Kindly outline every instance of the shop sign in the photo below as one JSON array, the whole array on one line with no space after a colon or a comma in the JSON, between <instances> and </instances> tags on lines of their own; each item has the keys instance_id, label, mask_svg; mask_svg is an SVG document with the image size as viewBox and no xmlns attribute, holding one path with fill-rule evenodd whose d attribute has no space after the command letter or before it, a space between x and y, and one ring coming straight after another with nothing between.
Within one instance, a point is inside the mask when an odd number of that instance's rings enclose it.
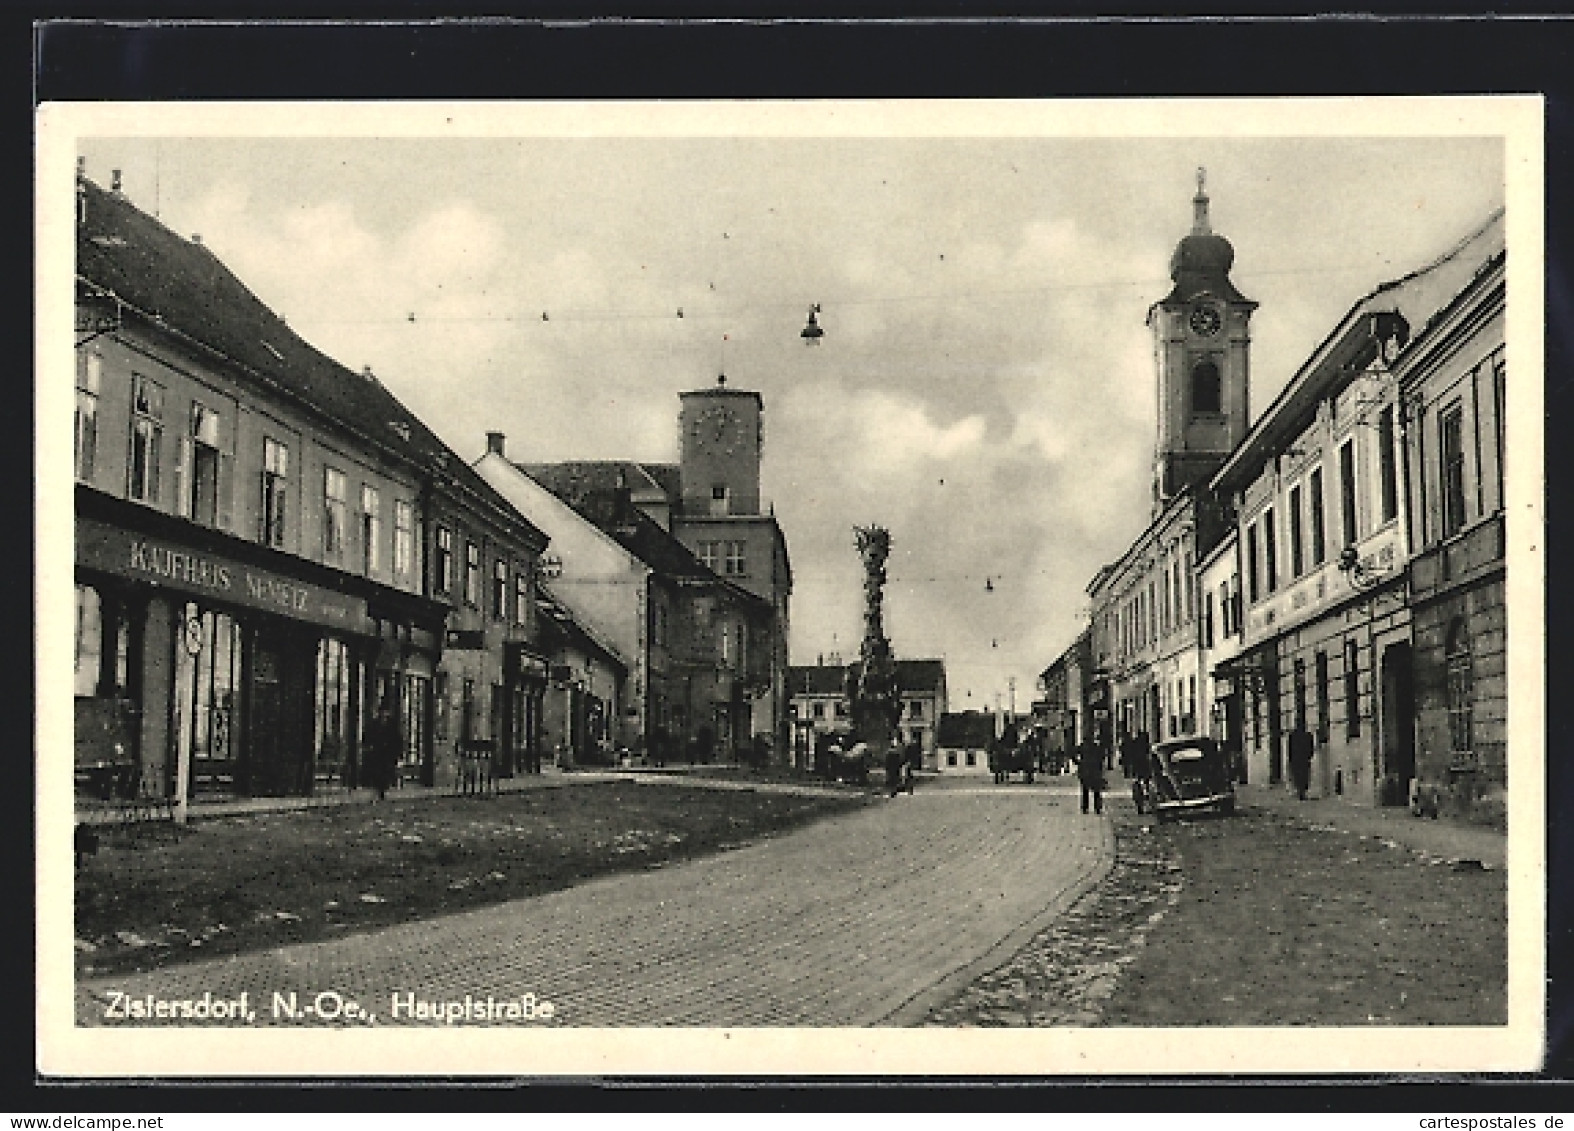
<instances>
[{"instance_id":1,"label":"shop sign","mask_svg":"<svg viewBox=\"0 0 1574 1131\"><path fill-rule=\"evenodd\" d=\"M76 561L80 565L140 581L148 581L177 590L258 609L300 620L359 633L375 631L363 600L209 552L193 550L158 539L148 538L87 519L78 519Z\"/></svg>"}]
</instances>

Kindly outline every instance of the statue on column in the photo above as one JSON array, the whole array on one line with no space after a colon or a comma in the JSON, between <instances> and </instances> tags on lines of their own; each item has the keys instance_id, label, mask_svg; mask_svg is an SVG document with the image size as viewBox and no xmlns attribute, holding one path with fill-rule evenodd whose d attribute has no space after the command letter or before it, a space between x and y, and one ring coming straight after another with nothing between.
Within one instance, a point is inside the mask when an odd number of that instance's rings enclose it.
<instances>
[{"instance_id":1,"label":"statue on column","mask_svg":"<svg viewBox=\"0 0 1574 1131\"><path fill-rule=\"evenodd\" d=\"M890 552L890 535L886 529L876 526L855 528L856 545L864 566L865 630L858 663L848 669L847 692L855 738L866 745L870 761L877 766L883 764L901 714L901 700L891 648L883 627L883 588L887 579L884 566Z\"/></svg>"}]
</instances>

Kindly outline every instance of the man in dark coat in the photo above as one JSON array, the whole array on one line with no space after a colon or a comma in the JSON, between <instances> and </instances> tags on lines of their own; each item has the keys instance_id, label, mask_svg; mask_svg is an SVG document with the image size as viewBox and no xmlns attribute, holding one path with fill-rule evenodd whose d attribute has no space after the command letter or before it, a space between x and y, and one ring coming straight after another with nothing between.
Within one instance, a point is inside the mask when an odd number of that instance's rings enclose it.
<instances>
[{"instance_id":1,"label":"man in dark coat","mask_svg":"<svg viewBox=\"0 0 1574 1131\"><path fill-rule=\"evenodd\" d=\"M1095 742L1087 741L1078 747L1076 753L1077 774L1081 788L1081 810L1085 815L1089 810L1089 800L1091 795L1095 813L1102 814L1102 793L1106 786L1105 773L1105 753Z\"/></svg>"},{"instance_id":2,"label":"man in dark coat","mask_svg":"<svg viewBox=\"0 0 1574 1131\"><path fill-rule=\"evenodd\" d=\"M903 787L903 772L906 762L906 751L894 738L888 741L885 757L886 786L891 797L895 797Z\"/></svg>"},{"instance_id":3,"label":"man in dark coat","mask_svg":"<svg viewBox=\"0 0 1574 1131\"><path fill-rule=\"evenodd\" d=\"M365 730L365 757L366 783L377 791L378 799L383 801L387 789L393 785L400 752L400 738L399 729L390 704L385 700L380 705Z\"/></svg>"},{"instance_id":4,"label":"man in dark coat","mask_svg":"<svg viewBox=\"0 0 1574 1131\"><path fill-rule=\"evenodd\" d=\"M1300 800L1306 800L1310 784L1311 766L1314 750L1313 736L1306 730L1304 722L1298 722L1288 736L1288 757L1292 781Z\"/></svg>"}]
</instances>

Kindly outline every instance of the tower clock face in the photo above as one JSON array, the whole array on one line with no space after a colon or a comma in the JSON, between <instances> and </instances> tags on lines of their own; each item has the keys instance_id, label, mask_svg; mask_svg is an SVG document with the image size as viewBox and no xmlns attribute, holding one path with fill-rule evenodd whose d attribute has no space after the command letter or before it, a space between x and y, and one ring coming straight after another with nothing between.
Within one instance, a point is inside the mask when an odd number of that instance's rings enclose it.
<instances>
[{"instance_id":1,"label":"tower clock face","mask_svg":"<svg viewBox=\"0 0 1574 1131\"><path fill-rule=\"evenodd\" d=\"M1211 336L1219 332L1222 325L1222 321L1219 311L1213 306L1204 304L1194 307L1191 311L1188 318L1188 325L1193 332L1202 336Z\"/></svg>"},{"instance_id":2,"label":"tower clock face","mask_svg":"<svg viewBox=\"0 0 1574 1131\"><path fill-rule=\"evenodd\" d=\"M695 438L728 453L735 451L741 437L737 416L728 408L719 405L705 409L695 420L691 430Z\"/></svg>"}]
</instances>

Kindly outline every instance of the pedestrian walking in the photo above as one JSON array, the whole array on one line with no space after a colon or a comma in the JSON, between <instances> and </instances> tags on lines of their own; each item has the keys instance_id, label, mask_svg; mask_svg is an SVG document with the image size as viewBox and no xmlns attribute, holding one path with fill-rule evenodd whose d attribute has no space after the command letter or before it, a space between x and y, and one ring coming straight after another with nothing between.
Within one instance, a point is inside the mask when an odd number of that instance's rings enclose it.
<instances>
[{"instance_id":1,"label":"pedestrian walking","mask_svg":"<svg viewBox=\"0 0 1574 1131\"><path fill-rule=\"evenodd\" d=\"M1091 796L1095 813L1102 814L1103 792L1107 785L1105 778L1105 752L1091 740L1078 747L1075 755L1078 777L1081 789L1081 812L1085 814L1089 811L1089 801Z\"/></svg>"},{"instance_id":2,"label":"pedestrian walking","mask_svg":"<svg viewBox=\"0 0 1574 1131\"><path fill-rule=\"evenodd\" d=\"M1313 737L1306 729L1303 721L1298 721L1288 736L1288 756L1292 780L1299 799L1306 801L1310 784L1311 767L1314 751Z\"/></svg>"},{"instance_id":3,"label":"pedestrian walking","mask_svg":"<svg viewBox=\"0 0 1574 1131\"><path fill-rule=\"evenodd\" d=\"M386 697L378 707L365 732L365 756L363 760L367 785L375 789L379 800L384 800L387 789L393 785L397 770L400 747L400 735L397 721L394 716L391 704Z\"/></svg>"},{"instance_id":4,"label":"pedestrian walking","mask_svg":"<svg viewBox=\"0 0 1574 1131\"><path fill-rule=\"evenodd\" d=\"M890 797L895 797L903 788L904 768L906 764L906 751L894 740L888 742L884 760L887 790Z\"/></svg>"}]
</instances>

